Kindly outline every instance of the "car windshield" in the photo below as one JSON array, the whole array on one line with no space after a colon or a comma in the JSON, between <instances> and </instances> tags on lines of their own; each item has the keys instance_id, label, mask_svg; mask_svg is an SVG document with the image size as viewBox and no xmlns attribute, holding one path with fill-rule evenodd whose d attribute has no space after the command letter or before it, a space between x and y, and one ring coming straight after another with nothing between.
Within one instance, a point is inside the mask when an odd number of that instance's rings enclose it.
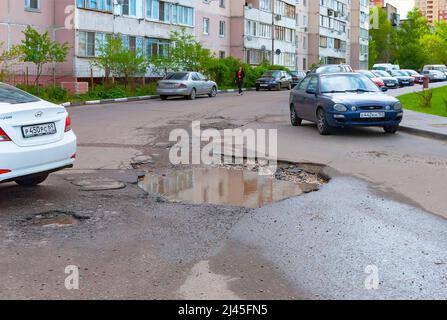
<instances>
[{"instance_id":1,"label":"car windshield","mask_svg":"<svg viewBox=\"0 0 447 320\"><path fill-rule=\"evenodd\" d=\"M167 80L187 80L189 74L185 72L181 73L172 73L168 74L165 78Z\"/></svg>"},{"instance_id":2,"label":"car windshield","mask_svg":"<svg viewBox=\"0 0 447 320\"><path fill-rule=\"evenodd\" d=\"M264 77L271 78L275 78L279 77L280 72L278 71L267 71L261 76Z\"/></svg>"},{"instance_id":3,"label":"car windshield","mask_svg":"<svg viewBox=\"0 0 447 320\"><path fill-rule=\"evenodd\" d=\"M352 74L348 75L337 75L325 76L321 77L321 92L324 93L349 92L377 92L379 91L376 85L364 75L359 75Z\"/></svg>"},{"instance_id":4,"label":"car windshield","mask_svg":"<svg viewBox=\"0 0 447 320\"><path fill-rule=\"evenodd\" d=\"M336 65L334 66L325 66L319 67L316 71L316 73L333 73L344 72L347 70L342 66Z\"/></svg>"},{"instance_id":5,"label":"car windshield","mask_svg":"<svg viewBox=\"0 0 447 320\"><path fill-rule=\"evenodd\" d=\"M0 84L0 107L2 103L3 104L17 104L35 102L39 101L39 99L29 94L14 87L4 84Z\"/></svg>"},{"instance_id":6,"label":"car windshield","mask_svg":"<svg viewBox=\"0 0 447 320\"><path fill-rule=\"evenodd\" d=\"M407 73L403 71L398 71L395 70L391 71L392 76L408 76L408 74Z\"/></svg>"},{"instance_id":7,"label":"car windshield","mask_svg":"<svg viewBox=\"0 0 447 320\"><path fill-rule=\"evenodd\" d=\"M447 67L443 66L437 66L432 69L435 70L443 72L447 72Z\"/></svg>"},{"instance_id":8,"label":"car windshield","mask_svg":"<svg viewBox=\"0 0 447 320\"><path fill-rule=\"evenodd\" d=\"M381 77L390 77L390 73L389 75L386 71L377 70L373 70L375 71L373 73Z\"/></svg>"}]
</instances>

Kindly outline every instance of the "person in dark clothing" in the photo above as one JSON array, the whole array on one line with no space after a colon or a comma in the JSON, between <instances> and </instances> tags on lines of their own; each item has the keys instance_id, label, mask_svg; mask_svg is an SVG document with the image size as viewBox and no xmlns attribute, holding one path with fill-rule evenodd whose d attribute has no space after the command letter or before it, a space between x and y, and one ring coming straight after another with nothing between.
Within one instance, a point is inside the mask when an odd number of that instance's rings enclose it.
<instances>
[{"instance_id":1,"label":"person in dark clothing","mask_svg":"<svg viewBox=\"0 0 447 320\"><path fill-rule=\"evenodd\" d=\"M245 74L242 66L241 65L236 73L235 81L237 85L239 90L238 95L242 95L243 94L243 90L242 90Z\"/></svg>"}]
</instances>

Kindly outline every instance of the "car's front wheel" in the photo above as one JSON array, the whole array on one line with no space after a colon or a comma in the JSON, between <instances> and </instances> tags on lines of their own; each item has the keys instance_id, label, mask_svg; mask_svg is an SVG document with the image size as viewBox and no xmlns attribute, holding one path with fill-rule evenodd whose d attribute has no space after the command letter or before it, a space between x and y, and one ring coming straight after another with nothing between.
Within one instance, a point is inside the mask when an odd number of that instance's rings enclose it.
<instances>
[{"instance_id":1,"label":"car's front wheel","mask_svg":"<svg viewBox=\"0 0 447 320\"><path fill-rule=\"evenodd\" d=\"M168 96L164 95L162 95L160 96L161 100L167 100Z\"/></svg>"},{"instance_id":2,"label":"car's front wheel","mask_svg":"<svg viewBox=\"0 0 447 320\"><path fill-rule=\"evenodd\" d=\"M321 136L322 135L327 135L331 134L332 130L332 127L327 123L325 111L321 108L317 110L317 128Z\"/></svg>"},{"instance_id":3,"label":"car's front wheel","mask_svg":"<svg viewBox=\"0 0 447 320\"><path fill-rule=\"evenodd\" d=\"M216 97L217 93L217 88L214 86L213 86L209 94L209 97Z\"/></svg>"},{"instance_id":4,"label":"car's front wheel","mask_svg":"<svg viewBox=\"0 0 447 320\"><path fill-rule=\"evenodd\" d=\"M294 106L292 105L291 104L290 111L290 118L292 126L301 126L302 122L302 119L298 117L297 113Z\"/></svg>"},{"instance_id":5,"label":"car's front wheel","mask_svg":"<svg viewBox=\"0 0 447 320\"><path fill-rule=\"evenodd\" d=\"M43 174L35 176L28 178L19 179L15 180L16 183L21 186L26 187L33 187L38 185L45 181L48 178L49 174L45 173L47 174Z\"/></svg>"},{"instance_id":6,"label":"car's front wheel","mask_svg":"<svg viewBox=\"0 0 447 320\"><path fill-rule=\"evenodd\" d=\"M384 126L383 128L385 132L386 133L391 134L395 134L398 130L398 125L390 125L388 126Z\"/></svg>"}]
</instances>

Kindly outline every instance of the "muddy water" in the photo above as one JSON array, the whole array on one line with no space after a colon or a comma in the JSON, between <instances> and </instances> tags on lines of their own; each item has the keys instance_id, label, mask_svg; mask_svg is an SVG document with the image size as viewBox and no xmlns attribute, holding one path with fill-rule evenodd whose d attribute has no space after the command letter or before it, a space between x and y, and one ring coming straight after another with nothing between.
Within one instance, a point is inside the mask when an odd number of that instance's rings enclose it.
<instances>
[{"instance_id":1,"label":"muddy water","mask_svg":"<svg viewBox=\"0 0 447 320\"><path fill-rule=\"evenodd\" d=\"M220 205L230 205L251 208L258 208L271 203L303 193L303 191L298 184L288 181L278 180L270 177L258 175L256 172L245 170L238 170L223 168L198 168L185 170L177 171L165 176L147 175L144 179L140 181L139 186L150 193L156 193L160 194L171 201L179 201L196 204L201 204L206 203Z\"/></svg>"}]
</instances>

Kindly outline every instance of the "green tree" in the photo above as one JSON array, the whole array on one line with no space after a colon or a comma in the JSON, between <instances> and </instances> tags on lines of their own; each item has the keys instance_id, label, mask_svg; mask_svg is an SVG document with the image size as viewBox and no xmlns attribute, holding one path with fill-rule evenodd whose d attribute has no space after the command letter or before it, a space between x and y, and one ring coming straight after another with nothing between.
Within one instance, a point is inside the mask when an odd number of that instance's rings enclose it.
<instances>
[{"instance_id":1,"label":"green tree","mask_svg":"<svg viewBox=\"0 0 447 320\"><path fill-rule=\"evenodd\" d=\"M50 39L48 31L42 34L29 26L23 31L25 38L15 49L18 50L20 56L20 60L24 62L30 62L35 64L37 69L35 83L37 86L43 70L43 66L48 63L58 63L66 61L66 57L68 53L69 49L68 43L61 44Z\"/></svg>"},{"instance_id":2,"label":"green tree","mask_svg":"<svg viewBox=\"0 0 447 320\"><path fill-rule=\"evenodd\" d=\"M2 50L0 54L0 81L4 81L5 79L9 74L10 69L9 68L17 61L19 56L20 56L20 52L17 49L17 47L13 47L8 50ZM4 43L0 42L0 48L2 48Z\"/></svg>"},{"instance_id":3,"label":"green tree","mask_svg":"<svg viewBox=\"0 0 447 320\"><path fill-rule=\"evenodd\" d=\"M152 62L156 69L162 72L168 71L194 71L206 73L215 60L213 55L210 50L204 48L200 42L196 41L194 35L188 33L184 27L181 31L171 31L170 36L171 45L170 47L168 56L160 56L152 58Z\"/></svg>"},{"instance_id":4,"label":"green tree","mask_svg":"<svg viewBox=\"0 0 447 320\"><path fill-rule=\"evenodd\" d=\"M426 59L426 63L435 64L447 64L447 54L446 56L447 48L447 42L440 36L434 33L431 34L427 34L422 37L419 42L419 48L423 48L422 49L423 54Z\"/></svg>"},{"instance_id":5,"label":"green tree","mask_svg":"<svg viewBox=\"0 0 447 320\"><path fill-rule=\"evenodd\" d=\"M99 48L99 54L100 55L90 61L91 66L96 67L104 71L105 75L106 84L109 85L111 81L110 80L118 68L118 62L120 58L121 52L123 49L122 41L120 37L115 37L111 36L107 38L107 42L103 47Z\"/></svg>"},{"instance_id":6,"label":"green tree","mask_svg":"<svg viewBox=\"0 0 447 320\"><path fill-rule=\"evenodd\" d=\"M408 13L406 20L402 22L397 32L398 40L397 59L402 68L416 69L420 69L424 63L428 61L424 51L421 47L421 39L431 32L428 26L427 20L417 8L415 8Z\"/></svg>"},{"instance_id":7,"label":"green tree","mask_svg":"<svg viewBox=\"0 0 447 320\"><path fill-rule=\"evenodd\" d=\"M371 65L375 63L382 62L386 63L389 62L395 62L396 58L397 40L397 34L395 29L392 25L388 18L387 12L382 8L377 6L372 8L370 14L373 19L372 27L370 30L370 40L373 44L370 49L369 56L370 59L369 64Z\"/></svg>"},{"instance_id":8,"label":"green tree","mask_svg":"<svg viewBox=\"0 0 447 320\"><path fill-rule=\"evenodd\" d=\"M116 59L112 66L114 74L121 76L125 78L125 84L126 88L130 81L133 87L134 81L134 77L139 76L144 76L146 73L149 66L149 62L146 58L142 52L130 50L130 49L121 47L123 48L116 54Z\"/></svg>"}]
</instances>

